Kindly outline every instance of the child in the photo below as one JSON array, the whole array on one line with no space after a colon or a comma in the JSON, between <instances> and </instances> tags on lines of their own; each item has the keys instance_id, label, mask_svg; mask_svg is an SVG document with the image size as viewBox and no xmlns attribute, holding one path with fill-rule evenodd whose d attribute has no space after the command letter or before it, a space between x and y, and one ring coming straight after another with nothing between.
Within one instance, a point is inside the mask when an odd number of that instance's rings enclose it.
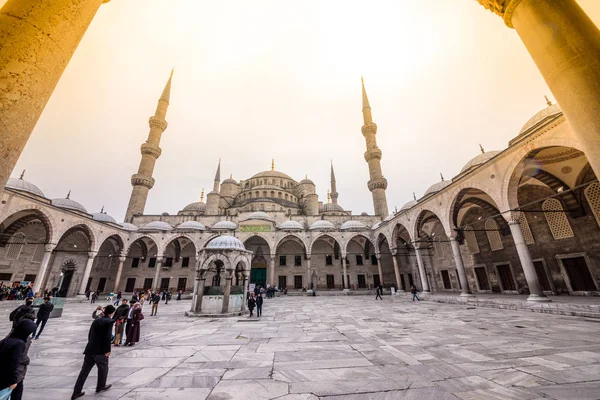
<instances>
[{"instance_id":1,"label":"child","mask_svg":"<svg viewBox=\"0 0 600 400\"><path fill-rule=\"evenodd\" d=\"M115 324L115 337L113 343L116 346L120 346L121 337L123 333L124 329L124 321L123 317L119 317L116 321Z\"/></svg>"}]
</instances>

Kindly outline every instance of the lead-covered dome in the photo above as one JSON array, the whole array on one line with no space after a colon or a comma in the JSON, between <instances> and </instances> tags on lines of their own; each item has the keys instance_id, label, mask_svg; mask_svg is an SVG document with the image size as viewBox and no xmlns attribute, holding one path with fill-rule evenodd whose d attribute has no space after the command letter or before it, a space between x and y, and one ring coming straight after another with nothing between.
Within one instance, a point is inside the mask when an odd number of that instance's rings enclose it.
<instances>
[{"instance_id":1,"label":"lead-covered dome","mask_svg":"<svg viewBox=\"0 0 600 400\"><path fill-rule=\"evenodd\" d=\"M232 236L222 235L210 241L206 247L208 249L223 250L246 250L242 242L238 239Z\"/></svg>"},{"instance_id":2,"label":"lead-covered dome","mask_svg":"<svg viewBox=\"0 0 600 400\"><path fill-rule=\"evenodd\" d=\"M221 230L225 231L228 230L236 230L239 226L233 222L228 220L223 220L225 221L220 221L216 223L212 226L212 230Z\"/></svg>"},{"instance_id":3,"label":"lead-covered dome","mask_svg":"<svg viewBox=\"0 0 600 400\"><path fill-rule=\"evenodd\" d=\"M169 231L173 229L171 225L166 222L162 221L153 221L139 228L139 230L148 231L152 230L161 231Z\"/></svg>"},{"instance_id":4,"label":"lead-covered dome","mask_svg":"<svg viewBox=\"0 0 600 400\"><path fill-rule=\"evenodd\" d=\"M198 202L191 203L184 207L182 211L184 212L188 211L189 212L205 212L206 206L205 202L200 201Z\"/></svg>"},{"instance_id":5,"label":"lead-covered dome","mask_svg":"<svg viewBox=\"0 0 600 400\"><path fill-rule=\"evenodd\" d=\"M466 165L462 168L460 173L463 173L482 164L483 164L500 153L502 152L500 151L489 151L478 155L470 160Z\"/></svg>"},{"instance_id":6,"label":"lead-covered dome","mask_svg":"<svg viewBox=\"0 0 600 400\"><path fill-rule=\"evenodd\" d=\"M131 231L138 231L138 227L135 225L130 223L124 222L120 224L124 230Z\"/></svg>"},{"instance_id":7,"label":"lead-covered dome","mask_svg":"<svg viewBox=\"0 0 600 400\"><path fill-rule=\"evenodd\" d=\"M335 229L334 225L329 221L323 220L318 220L312 224L309 229L312 230L320 230Z\"/></svg>"},{"instance_id":8,"label":"lead-covered dome","mask_svg":"<svg viewBox=\"0 0 600 400\"><path fill-rule=\"evenodd\" d=\"M400 210L401 211L407 210L418 204L418 201L416 200L411 200L402 206Z\"/></svg>"},{"instance_id":9,"label":"lead-covered dome","mask_svg":"<svg viewBox=\"0 0 600 400\"><path fill-rule=\"evenodd\" d=\"M325 203L327 204L323 204L322 209L321 207L320 212L344 212L344 210L340 205L331 203Z\"/></svg>"},{"instance_id":10,"label":"lead-covered dome","mask_svg":"<svg viewBox=\"0 0 600 400\"><path fill-rule=\"evenodd\" d=\"M234 179L230 177L230 178L225 179L221 184L231 184L238 185L238 182L234 180Z\"/></svg>"},{"instance_id":11,"label":"lead-covered dome","mask_svg":"<svg viewBox=\"0 0 600 400\"><path fill-rule=\"evenodd\" d=\"M113 223L117 223L117 221L111 216L103 212L98 212L100 213L92 213L92 218L97 221L104 222Z\"/></svg>"},{"instance_id":12,"label":"lead-covered dome","mask_svg":"<svg viewBox=\"0 0 600 400\"><path fill-rule=\"evenodd\" d=\"M424 195L424 197L438 192L440 191L451 184L451 181L448 181L444 180L434 184L428 188Z\"/></svg>"},{"instance_id":13,"label":"lead-covered dome","mask_svg":"<svg viewBox=\"0 0 600 400\"><path fill-rule=\"evenodd\" d=\"M177 226L176 228L182 230L205 231L206 229L205 225L197 221L185 221Z\"/></svg>"},{"instance_id":14,"label":"lead-covered dome","mask_svg":"<svg viewBox=\"0 0 600 400\"><path fill-rule=\"evenodd\" d=\"M7 183L5 187L11 189L27 193L32 194L36 196L45 197L42 191L35 185L23 179L9 178Z\"/></svg>"},{"instance_id":15,"label":"lead-covered dome","mask_svg":"<svg viewBox=\"0 0 600 400\"><path fill-rule=\"evenodd\" d=\"M76 211L80 212L87 213L87 211L84 206L79 203L75 201L70 199L68 194L67 198L63 198L53 199L50 201L53 203L51 204L60 208Z\"/></svg>"},{"instance_id":16,"label":"lead-covered dome","mask_svg":"<svg viewBox=\"0 0 600 400\"><path fill-rule=\"evenodd\" d=\"M278 226L278 229L287 231L298 230L304 230L304 226L299 222L291 220L289 220L282 223Z\"/></svg>"},{"instance_id":17,"label":"lead-covered dome","mask_svg":"<svg viewBox=\"0 0 600 400\"><path fill-rule=\"evenodd\" d=\"M272 218L266 213L262 211L256 211L258 212L253 212L247 216L247 219L250 220L263 220L272 221Z\"/></svg>"},{"instance_id":18,"label":"lead-covered dome","mask_svg":"<svg viewBox=\"0 0 600 400\"><path fill-rule=\"evenodd\" d=\"M284 173L278 171L272 170L268 170L270 171L263 171L256 174L249 179L260 178L282 178L286 179L293 180L291 177Z\"/></svg>"},{"instance_id":19,"label":"lead-covered dome","mask_svg":"<svg viewBox=\"0 0 600 400\"><path fill-rule=\"evenodd\" d=\"M532 116L524 125L520 130L519 135L523 134L531 129L540 125L547 120L552 118L562 113L562 110L558 104L553 104L548 101L548 107L545 108Z\"/></svg>"},{"instance_id":20,"label":"lead-covered dome","mask_svg":"<svg viewBox=\"0 0 600 400\"><path fill-rule=\"evenodd\" d=\"M355 220L350 220L348 221L347 221L342 224L340 229L343 230L361 229L365 229L366 228L365 224L359 221Z\"/></svg>"},{"instance_id":21,"label":"lead-covered dome","mask_svg":"<svg viewBox=\"0 0 600 400\"><path fill-rule=\"evenodd\" d=\"M313 181L307 178L305 178L298 182L299 185L307 184L310 185L315 185Z\"/></svg>"}]
</instances>

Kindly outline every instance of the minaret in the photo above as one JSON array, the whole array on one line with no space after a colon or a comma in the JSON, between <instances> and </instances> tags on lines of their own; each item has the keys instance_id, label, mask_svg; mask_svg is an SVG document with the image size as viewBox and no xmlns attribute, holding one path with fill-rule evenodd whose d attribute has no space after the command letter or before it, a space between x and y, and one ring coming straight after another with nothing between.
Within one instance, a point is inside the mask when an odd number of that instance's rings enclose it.
<instances>
[{"instance_id":1,"label":"minaret","mask_svg":"<svg viewBox=\"0 0 600 400\"><path fill-rule=\"evenodd\" d=\"M141 145L141 151L142 157L139 167L138 172L131 177L131 183L133 188L125 218L125 222L131 222L132 216L143 214L149 191L153 186L155 181L152 176L156 161L161 154L161 149L159 146L161 136L167 127L167 123L165 119L169 103L173 70L171 74L160 98L154 116L150 117L149 122L150 130L147 141Z\"/></svg>"},{"instance_id":2,"label":"minaret","mask_svg":"<svg viewBox=\"0 0 600 400\"><path fill-rule=\"evenodd\" d=\"M219 215L219 208L220 196L219 192L220 182L220 158L219 161L213 184L213 190L207 194L207 199L205 213L208 215Z\"/></svg>"},{"instance_id":3,"label":"minaret","mask_svg":"<svg viewBox=\"0 0 600 400\"><path fill-rule=\"evenodd\" d=\"M363 80L361 77L362 87L362 100L363 106L362 110L364 122L362 129L362 133L365 138L367 150L364 155L369 167L370 179L368 183L368 187L372 194L375 214L381 217L386 217L388 214L388 209L386 195L385 191L387 187L387 181L382 174L380 161L382 156L382 151L377 147L376 138L377 126L373 121L370 107Z\"/></svg>"},{"instance_id":4,"label":"minaret","mask_svg":"<svg viewBox=\"0 0 600 400\"><path fill-rule=\"evenodd\" d=\"M330 177L331 183L331 191L330 195L332 203L335 205L339 204L338 203L338 194L336 186L336 182L333 165L331 162L331 179Z\"/></svg>"}]
</instances>

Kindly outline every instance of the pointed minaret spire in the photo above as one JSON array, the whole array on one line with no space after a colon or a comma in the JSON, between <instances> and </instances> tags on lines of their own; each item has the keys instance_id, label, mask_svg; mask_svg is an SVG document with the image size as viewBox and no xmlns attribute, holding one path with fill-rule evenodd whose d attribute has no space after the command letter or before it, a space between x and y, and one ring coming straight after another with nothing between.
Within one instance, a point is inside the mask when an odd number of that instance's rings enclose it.
<instances>
[{"instance_id":1,"label":"pointed minaret spire","mask_svg":"<svg viewBox=\"0 0 600 400\"><path fill-rule=\"evenodd\" d=\"M362 108L364 124L367 125L371 124L373 122L372 119L371 109L367 95L364 83L363 77L361 77L362 91Z\"/></svg>"},{"instance_id":2,"label":"pointed minaret spire","mask_svg":"<svg viewBox=\"0 0 600 400\"><path fill-rule=\"evenodd\" d=\"M329 204L331 201L330 192L328 188L327 195L327 203Z\"/></svg>"},{"instance_id":3,"label":"pointed minaret spire","mask_svg":"<svg viewBox=\"0 0 600 400\"><path fill-rule=\"evenodd\" d=\"M338 195L337 191L336 182L333 164L331 160L331 195L332 203L336 205L338 204Z\"/></svg>"},{"instance_id":4,"label":"pointed minaret spire","mask_svg":"<svg viewBox=\"0 0 600 400\"><path fill-rule=\"evenodd\" d=\"M551 106L553 105L551 101L550 101L546 95L544 96L546 101L547 106Z\"/></svg>"},{"instance_id":5,"label":"pointed minaret spire","mask_svg":"<svg viewBox=\"0 0 600 400\"><path fill-rule=\"evenodd\" d=\"M204 188L202 188L200 199L200 202L203 202L204 198Z\"/></svg>"},{"instance_id":6,"label":"pointed minaret spire","mask_svg":"<svg viewBox=\"0 0 600 400\"><path fill-rule=\"evenodd\" d=\"M173 68L171 72L171 73L166 85L160 98L160 100L165 100L168 104L170 100L170 95L172 78L174 70Z\"/></svg>"},{"instance_id":7,"label":"pointed minaret spire","mask_svg":"<svg viewBox=\"0 0 600 400\"><path fill-rule=\"evenodd\" d=\"M274 162L274 158L273 157L271 167L271 171L274 171L275 166Z\"/></svg>"},{"instance_id":8,"label":"pointed minaret spire","mask_svg":"<svg viewBox=\"0 0 600 400\"><path fill-rule=\"evenodd\" d=\"M485 152L485 151L482 145L480 144L479 143L480 150L483 155Z\"/></svg>"},{"instance_id":9,"label":"pointed minaret spire","mask_svg":"<svg viewBox=\"0 0 600 400\"><path fill-rule=\"evenodd\" d=\"M22 180L24 179L24 175L26 171L25 169L24 169L21 174L19 179Z\"/></svg>"},{"instance_id":10,"label":"pointed minaret spire","mask_svg":"<svg viewBox=\"0 0 600 400\"><path fill-rule=\"evenodd\" d=\"M70 199L71 190L69 190L67 195L66 198L66 199Z\"/></svg>"},{"instance_id":11,"label":"pointed minaret spire","mask_svg":"<svg viewBox=\"0 0 600 400\"><path fill-rule=\"evenodd\" d=\"M218 193L219 191L220 177L221 159L219 159L218 166L218 168L217 168L214 180L213 188L213 192Z\"/></svg>"}]
</instances>

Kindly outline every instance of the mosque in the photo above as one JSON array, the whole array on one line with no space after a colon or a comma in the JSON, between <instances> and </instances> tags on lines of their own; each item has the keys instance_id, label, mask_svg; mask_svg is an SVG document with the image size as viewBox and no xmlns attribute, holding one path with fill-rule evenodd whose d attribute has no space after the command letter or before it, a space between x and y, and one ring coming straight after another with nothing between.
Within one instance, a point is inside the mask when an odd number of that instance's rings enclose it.
<instances>
[{"instance_id":1,"label":"mosque","mask_svg":"<svg viewBox=\"0 0 600 400\"><path fill-rule=\"evenodd\" d=\"M170 98L172 73L149 121L150 131L147 141L141 145L141 159L138 171L131 177L132 191L124 222L120 223L102 210L92 213L72 198L48 199L40 188L23 177L10 179L0 199L0 282L33 282L34 290L57 287L61 295L72 297L90 290L106 292L157 289L193 291L202 250L249 250L249 276L235 277L255 284L275 286L293 291L311 287L319 291L362 291L380 285L406 291L413 284L423 291L454 292L466 297L483 293L528 294L531 301L550 301L549 295L598 295L600 272L600 186L577 138L558 105L551 103L530 118L502 151L483 151L467 162L457 176L434 183L426 192L389 215L385 190L388 184L381 170L382 151L376 144L377 129L363 82L362 91L363 133L370 176L367 186L373 196L374 214L355 214L339 205L334 169L331 165L331 187L326 201L320 201L313 182L307 177L297 180L274 167L242 180L221 179L219 160L211 192L173 214L144 215L147 197L154 184L153 171L161 152L160 139L167 127L166 116Z\"/></svg>"}]
</instances>

